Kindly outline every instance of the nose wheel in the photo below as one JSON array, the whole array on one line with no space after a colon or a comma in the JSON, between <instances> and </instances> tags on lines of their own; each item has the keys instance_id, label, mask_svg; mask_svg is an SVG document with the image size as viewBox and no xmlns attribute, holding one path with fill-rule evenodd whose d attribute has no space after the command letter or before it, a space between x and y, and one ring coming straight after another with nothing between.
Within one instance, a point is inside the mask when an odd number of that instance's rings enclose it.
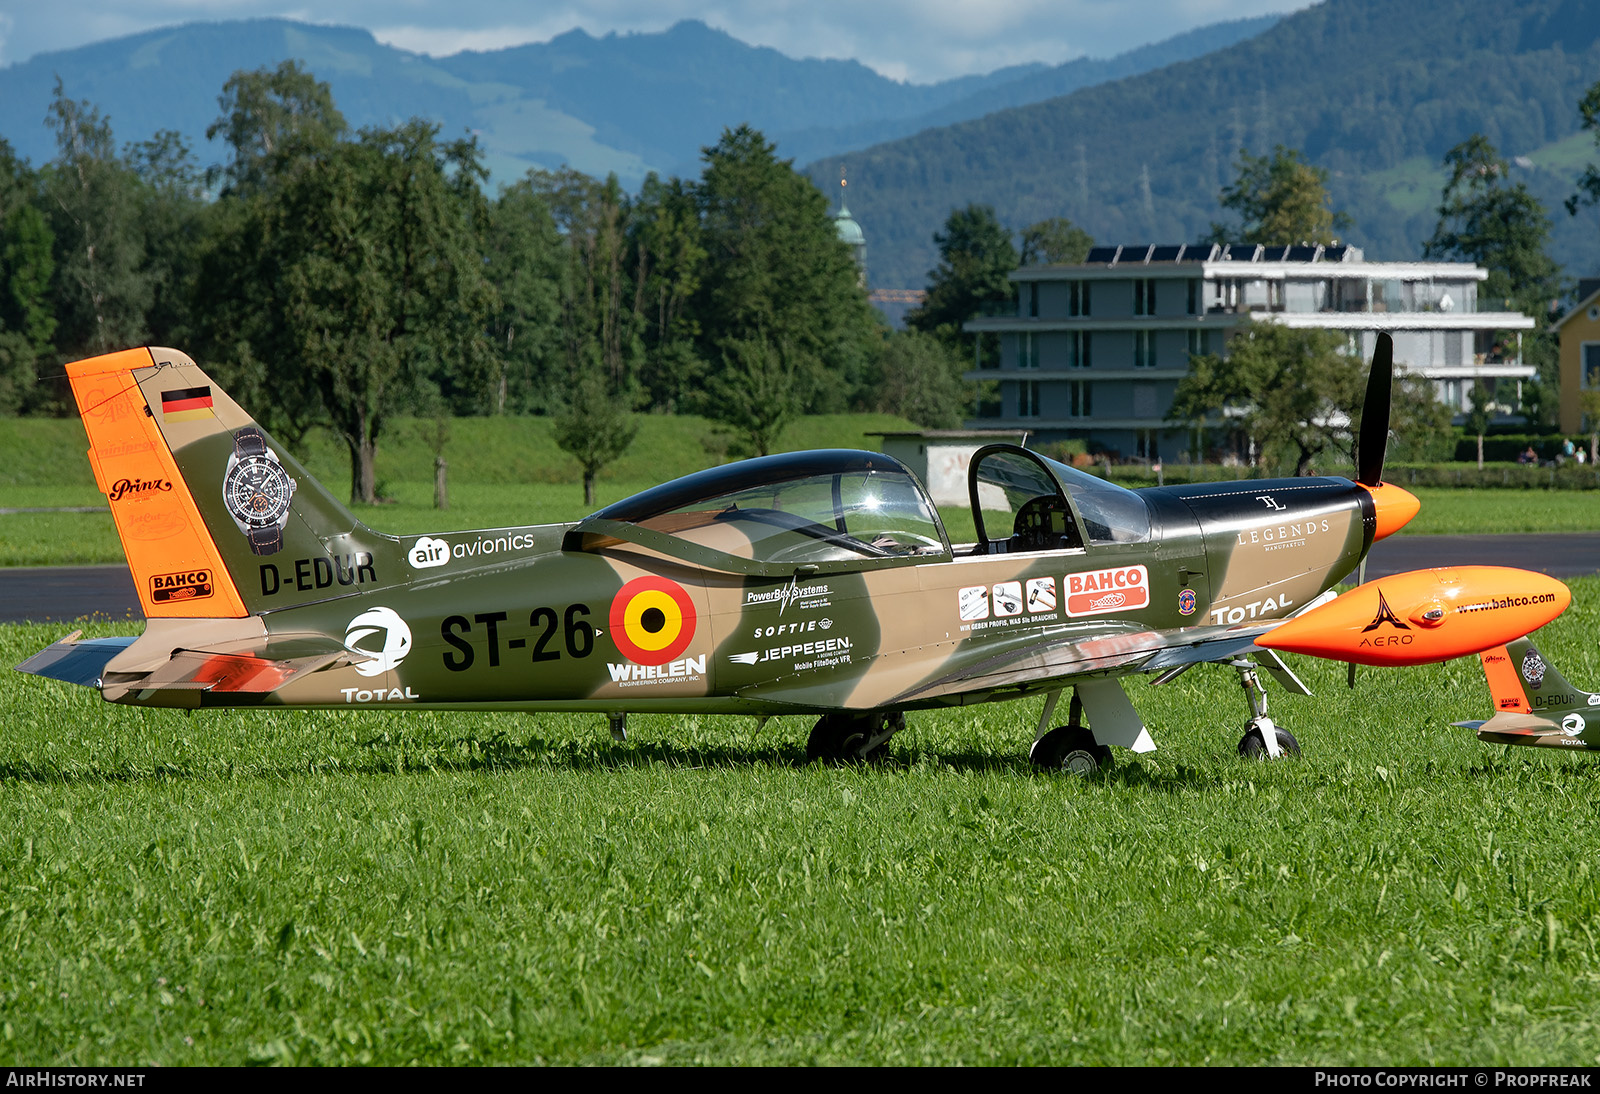
<instances>
[{"instance_id":1,"label":"nose wheel","mask_svg":"<svg viewBox=\"0 0 1600 1094\"><path fill-rule=\"evenodd\" d=\"M1297 758L1300 754L1299 744L1289 731L1277 726L1268 714L1265 689L1260 680L1255 663L1243 657L1229 662L1239 673L1241 685L1245 691L1250 710L1250 717L1245 724L1245 732L1238 746L1240 756L1249 759L1274 759L1285 756Z\"/></svg>"}]
</instances>

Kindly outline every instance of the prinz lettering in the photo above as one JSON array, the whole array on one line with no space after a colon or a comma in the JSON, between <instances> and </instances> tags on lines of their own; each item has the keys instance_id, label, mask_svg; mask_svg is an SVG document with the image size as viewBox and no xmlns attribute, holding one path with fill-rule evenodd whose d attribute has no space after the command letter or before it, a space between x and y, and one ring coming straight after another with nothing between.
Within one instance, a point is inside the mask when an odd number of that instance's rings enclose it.
<instances>
[{"instance_id":1,"label":"prinz lettering","mask_svg":"<svg viewBox=\"0 0 1600 1094\"><path fill-rule=\"evenodd\" d=\"M134 496L150 493L168 492L172 490L172 483L164 479L143 480L139 479L121 478L114 483L109 494L109 500L115 502L129 496Z\"/></svg>"},{"instance_id":2,"label":"prinz lettering","mask_svg":"<svg viewBox=\"0 0 1600 1094\"><path fill-rule=\"evenodd\" d=\"M351 554L297 559L292 563L292 573L281 571L276 564L266 563L259 566L262 596L271 596L283 591L295 591L306 592L327 589L335 585L348 586L377 581L373 556L365 551Z\"/></svg>"}]
</instances>

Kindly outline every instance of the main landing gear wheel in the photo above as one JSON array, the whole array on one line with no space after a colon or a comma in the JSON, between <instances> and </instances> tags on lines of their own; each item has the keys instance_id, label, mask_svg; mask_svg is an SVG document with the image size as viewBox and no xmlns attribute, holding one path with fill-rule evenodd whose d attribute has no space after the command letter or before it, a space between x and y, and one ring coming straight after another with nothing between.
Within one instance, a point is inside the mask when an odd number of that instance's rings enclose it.
<instances>
[{"instance_id":1,"label":"main landing gear wheel","mask_svg":"<svg viewBox=\"0 0 1600 1094\"><path fill-rule=\"evenodd\" d=\"M1066 725L1054 728L1035 741L1030 751L1030 760L1035 766L1052 771L1058 770L1086 776L1110 768L1113 762L1111 748L1096 742L1091 731L1086 727L1079 725Z\"/></svg>"},{"instance_id":2,"label":"main landing gear wheel","mask_svg":"<svg viewBox=\"0 0 1600 1094\"><path fill-rule=\"evenodd\" d=\"M1264 735L1260 726L1253 726L1246 733L1238 745L1238 751L1241 757L1248 759L1269 759L1270 755L1267 749ZM1300 749L1297 741L1290 732L1280 727L1274 727L1277 746L1283 755L1289 757L1299 757Z\"/></svg>"},{"instance_id":3,"label":"main landing gear wheel","mask_svg":"<svg viewBox=\"0 0 1600 1094\"><path fill-rule=\"evenodd\" d=\"M900 711L860 714L836 713L825 715L817 721L808 739L806 751L807 762L820 760L830 763L853 762L876 759L881 756L890 737L904 728L904 716Z\"/></svg>"}]
</instances>

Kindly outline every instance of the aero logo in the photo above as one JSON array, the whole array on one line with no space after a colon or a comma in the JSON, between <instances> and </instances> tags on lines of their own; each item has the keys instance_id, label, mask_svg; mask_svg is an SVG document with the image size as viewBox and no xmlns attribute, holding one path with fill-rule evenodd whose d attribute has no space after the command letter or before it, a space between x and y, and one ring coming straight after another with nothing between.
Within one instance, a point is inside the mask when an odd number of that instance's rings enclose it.
<instances>
[{"instance_id":1,"label":"aero logo","mask_svg":"<svg viewBox=\"0 0 1600 1094\"><path fill-rule=\"evenodd\" d=\"M674 660L688 647L694 635L697 617L693 601L685 590L675 582L657 576L646 576L629 581L614 597L609 614L611 633L620 652L635 663L646 665L660 665Z\"/></svg>"}]
</instances>

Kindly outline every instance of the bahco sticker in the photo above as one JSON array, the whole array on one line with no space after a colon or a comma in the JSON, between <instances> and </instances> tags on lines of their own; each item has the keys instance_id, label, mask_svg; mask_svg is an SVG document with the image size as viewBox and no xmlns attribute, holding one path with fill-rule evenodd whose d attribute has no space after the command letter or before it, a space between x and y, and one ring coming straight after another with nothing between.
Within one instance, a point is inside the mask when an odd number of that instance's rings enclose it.
<instances>
[{"instance_id":1,"label":"bahco sticker","mask_svg":"<svg viewBox=\"0 0 1600 1094\"><path fill-rule=\"evenodd\" d=\"M1150 600L1147 568L1142 565L1101 570L1064 576L1067 615L1074 617L1128 611L1148 606Z\"/></svg>"}]
</instances>

